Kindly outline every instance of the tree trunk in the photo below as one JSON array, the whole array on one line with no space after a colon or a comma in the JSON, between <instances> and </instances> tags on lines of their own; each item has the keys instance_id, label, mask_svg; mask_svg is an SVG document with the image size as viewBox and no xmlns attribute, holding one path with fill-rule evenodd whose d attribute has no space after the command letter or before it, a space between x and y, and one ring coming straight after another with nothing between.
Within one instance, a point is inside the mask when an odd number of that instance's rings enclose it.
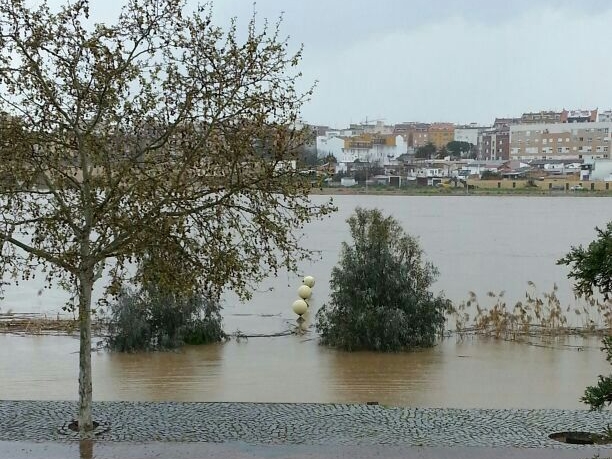
<instances>
[{"instance_id":1,"label":"tree trunk","mask_svg":"<svg viewBox=\"0 0 612 459\"><path fill-rule=\"evenodd\" d=\"M92 408L92 381L91 358L91 305L93 281L93 270L88 270L88 272L83 272L79 277L79 315L80 337L79 368L79 415L78 419L79 429L82 438L86 438L93 429Z\"/></svg>"}]
</instances>

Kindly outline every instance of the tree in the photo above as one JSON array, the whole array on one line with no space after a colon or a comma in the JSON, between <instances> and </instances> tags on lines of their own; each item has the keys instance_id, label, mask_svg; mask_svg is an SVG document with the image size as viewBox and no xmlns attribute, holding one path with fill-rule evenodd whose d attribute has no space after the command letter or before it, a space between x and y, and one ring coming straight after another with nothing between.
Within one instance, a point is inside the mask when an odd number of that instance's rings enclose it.
<instances>
[{"instance_id":1,"label":"tree","mask_svg":"<svg viewBox=\"0 0 612 459\"><path fill-rule=\"evenodd\" d=\"M438 152L436 156L436 159L443 159L450 155L448 151L447 151L446 147L442 147L442 148L438 150Z\"/></svg>"},{"instance_id":2,"label":"tree","mask_svg":"<svg viewBox=\"0 0 612 459\"><path fill-rule=\"evenodd\" d=\"M210 299L201 294L187 295L174 293L166 290L162 291L150 283L138 291L126 290L120 294L116 302L111 303L107 334L105 341L108 348L114 351L126 352L176 348L185 344L205 344L222 341L226 336L222 328L222 320L219 302L215 299Z\"/></svg>"},{"instance_id":3,"label":"tree","mask_svg":"<svg viewBox=\"0 0 612 459\"><path fill-rule=\"evenodd\" d=\"M557 265L567 265L572 267L567 277L575 279L574 290L578 295L590 298L597 292L603 295L605 301L609 301L612 293L612 222L608 222L605 229L595 228L598 236L595 240L590 243L586 249L581 246L576 247L572 246L570 252L557 261ZM600 375L596 386L587 387L581 401L589 405L594 411L612 403L612 375L608 376ZM608 336L603 339L603 346L602 350L606 352L606 360L612 363L612 337Z\"/></svg>"},{"instance_id":4,"label":"tree","mask_svg":"<svg viewBox=\"0 0 612 459\"><path fill-rule=\"evenodd\" d=\"M417 148L415 155L416 158L425 159L432 159L436 153L437 149L433 143L429 142L427 144Z\"/></svg>"},{"instance_id":5,"label":"tree","mask_svg":"<svg viewBox=\"0 0 612 459\"><path fill-rule=\"evenodd\" d=\"M450 152L451 156L459 158L472 152L474 145L468 142L460 141L451 141L446 145L446 149Z\"/></svg>"},{"instance_id":6,"label":"tree","mask_svg":"<svg viewBox=\"0 0 612 459\"><path fill-rule=\"evenodd\" d=\"M595 228L598 236L596 240L592 241L586 249L581 246L571 248L570 252L556 262L559 265L566 265L571 267L568 277L574 279L574 290L580 295L587 296L592 296L595 289L602 294L605 300L609 300L612 293L612 222L609 222L604 230Z\"/></svg>"},{"instance_id":7,"label":"tree","mask_svg":"<svg viewBox=\"0 0 612 459\"><path fill-rule=\"evenodd\" d=\"M481 173L481 180L500 180L503 178L501 174L490 170L486 170Z\"/></svg>"},{"instance_id":8,"label":"tree","mask_svg":"<svg viewBox=\"0 0 612 459\"><path fill-rule=\"evenodd\" d=\"M612 404L612 375L606 376L600 375L596 386L590 386L586 388L584 395L581 399L582 402L589 405L592 410L601 410L606 405ZM608 336L603 339L603 346L602 351L606 351L606 360L612 364L612 336Z\"/></svg>"},{"instance_id":9,"label":"tree","mask_svg":"<svg viewBox=\"0 0 612 459\"><path fill-rule=\"evenodd\" d=\"M380 351L395 351L432 346L445 321L444 316L448 303L441 295L435 296L428 290L438 274L433 264L423 261L423 252L415 238L405 233L398 222L393 217L384 217L379 209L368 210L357 208L354 214L347 220L353 240L352 244L343 243L339 263L332 271L330 286L332 291L330 302L324 305L317 314L317 327L320 333L322 344L338 347L349 351L366 349Z\"/></svg>"},{"instance_id":10,"label":"tree","mask_svg":"<svg viewBox=\"0 0 612 459\"><path fill-rule=\"evenodd\" d=\"M49 285L56 283L71 289L80 325L79 387L79 428L84 436L92 430L91 333L92 287L101 278L110 278L105 292L117 295L125 284L144 285L153 278L160 289L218 297L223 289L233 289L241 298L249 298L253 284L284 267L295 271L297 261L310 253L300 246L293 230L334 210L330 202L315 206L308 198L311 183L290 166L309 133L295 128L301 106L312 92L299 93L294 85L302 52L290 53L288 43L280 37L279 24L258 26L254 16L244 34L239 34L234 20L226 32L213 24L210 6L200 6L188 13L184 0L128 0L115 23L89 25L89 0L75 0L54 11L43 1L31 8L25 0L0 0L0 129L0 177L6 178L0 186L1 273L4 279L30 278L41 271ZM147 256L146 269L132 270Z\"/></svg>"}]
</instances>

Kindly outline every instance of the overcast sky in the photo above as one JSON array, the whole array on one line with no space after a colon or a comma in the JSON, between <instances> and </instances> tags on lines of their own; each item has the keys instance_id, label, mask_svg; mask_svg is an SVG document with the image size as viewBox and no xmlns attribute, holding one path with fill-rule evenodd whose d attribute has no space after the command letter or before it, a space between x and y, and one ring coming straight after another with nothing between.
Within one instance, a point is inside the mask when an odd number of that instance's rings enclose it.
<instances>
[{"instance_id":1,"label":"overcast sky","mask_svg":"<svg viewBox=\"0 0 612 459\"><path fill-rule=\"evenodd\" d=\"M518 116L525 111L535 111L545 109L612 108L612 0L514 0L506 2L487 0L258 0L255 6L250 0L217 0L214 5L216 21L222 26L234 15L244 26L256 9L258 17L274 20L283 12L283 30L295 46L304 45L302 88L318 81L313 99L303 110L304 121L341 127L351 122L381 119L388 123L407 121L444 121L460 123L476 122L490 124L496 116ZM91 0L93 13L103 19L121 0Z\"/></svg>"}]
</instances>

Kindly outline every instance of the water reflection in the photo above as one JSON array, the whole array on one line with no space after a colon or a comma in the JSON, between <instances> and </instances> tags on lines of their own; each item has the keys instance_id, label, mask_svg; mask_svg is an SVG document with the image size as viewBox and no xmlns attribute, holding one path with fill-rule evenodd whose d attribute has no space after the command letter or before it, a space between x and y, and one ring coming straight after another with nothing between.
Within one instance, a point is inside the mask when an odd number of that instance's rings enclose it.
<instances>
[{"instance_id":1,"label":"water reflection","mask_svg":"<svg viewBox=\"0 0 612 459\"><path fill-rule=\"evenodd\" d=\"M245 341L209 346L187 347L176 352L137 354L96 353L93 357L94 400L313 402L358 402L377 401L383 404L426 407L585 408L578 400L586 386L594 383L598 374L607 374L609 369L597 339L558 341L528 345L502 341L470 339L458 342L454 339L445 340L434 348L414 353L380 354L364 352L349 353L328 349L318 345L312 334L274 338L252 338ZM12 350L1 355L0 399L76 399L78 341L68 337L25 337L0 335L0 348Z\"/></svg>"},{"instance_id":2,"label":"water reflection","mask_svg":"<svg viewBox=\"0 0 612 459\"><path fill-rule=\"evenodd\" d=\"M79 459L94 459L94 441L90 439L84 440L79 440Z\"/></svg>"},{"instance_id":3,"label":"water reflection","mask_svg":"<svg viewBox=\"0 0 612 459\"><path fill-rule=\"evenodd\" d=\"M207 346L188 346L176 351L126 354L120 353L103 353L95 360L96 370L106 369L106 375L101 381L97 380L97 390L109 394L112 398L129 400L134 399L134 388L138 386L137 400L151 400L155 401L172 400L194 400L191 395L194 391L197 396L206 399L216 399L219 394L219 379L209 377L222 373L223 346L218 344ZM113 387L106 387L107 382L113 383Z\"/></svg>"}]
</instances>

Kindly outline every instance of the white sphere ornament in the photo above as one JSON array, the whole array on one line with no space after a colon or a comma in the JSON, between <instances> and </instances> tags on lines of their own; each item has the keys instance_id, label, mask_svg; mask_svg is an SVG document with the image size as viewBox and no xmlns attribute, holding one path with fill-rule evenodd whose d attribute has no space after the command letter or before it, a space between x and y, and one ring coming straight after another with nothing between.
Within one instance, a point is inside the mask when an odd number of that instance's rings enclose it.
<instances>
[{"instance_id":1,"label":"white sphere ornament","mask_svg":"<svg viewBox=\"0 0 612 459\"><path fill-rule=\"evenodd\" d=\"M307 303L302 299L299 299L293 302L292 308L294 312L295 313L300 316L304 314L307 311L308 307Z\"/></svg>"},{"instance_id":2,"label":"white sphere ornament","mask_svg":"<svg viewBox=\"0 0 612 459\"><path fill-rule=\"evenodd\" d=\"M310 287L306 285L301 285L298 289L297 293L299 297L305 300L310 298L312 294L312 291Z\"/></svg>"},{"instance_id":3,"label":"white sphere ornament","mask_svg":"<svg viewBox=\"0 0 612 459\"><path fill-rule=\"evenodd\" d=\"M305 276L303 280L303 284L311 288L313 288L315 284L315 280L313 276Z\"/></svg>"}]
</instances>

